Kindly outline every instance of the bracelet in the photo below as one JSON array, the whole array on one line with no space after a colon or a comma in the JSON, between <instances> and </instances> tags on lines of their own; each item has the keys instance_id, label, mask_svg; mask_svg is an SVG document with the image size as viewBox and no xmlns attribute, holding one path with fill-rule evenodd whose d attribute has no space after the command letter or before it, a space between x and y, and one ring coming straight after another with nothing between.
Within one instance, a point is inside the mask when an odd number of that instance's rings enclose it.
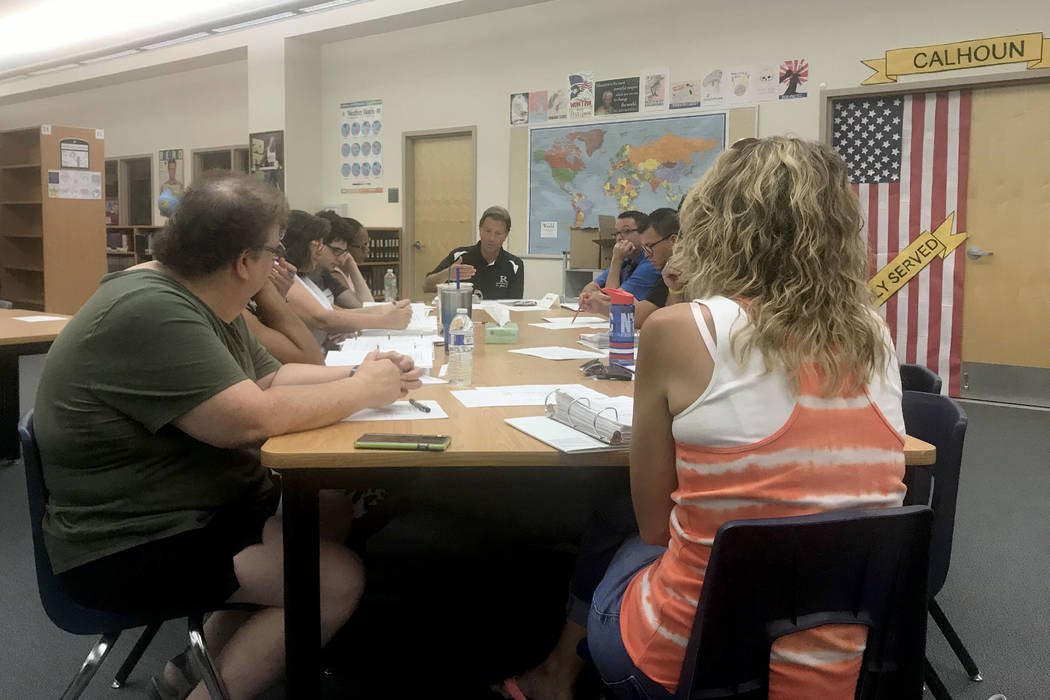
<instances>
[{"instance_id":1,"label":"bracelet","mask_svg":"<svg viewBox=\"0 0 1050 700\"><path fill-rule=\"evenodd\" d=\"M675 296L680 295L684 293L684 289L676 290L671 290L669 289L667 294Z\"/></svg>"}]
</instances>

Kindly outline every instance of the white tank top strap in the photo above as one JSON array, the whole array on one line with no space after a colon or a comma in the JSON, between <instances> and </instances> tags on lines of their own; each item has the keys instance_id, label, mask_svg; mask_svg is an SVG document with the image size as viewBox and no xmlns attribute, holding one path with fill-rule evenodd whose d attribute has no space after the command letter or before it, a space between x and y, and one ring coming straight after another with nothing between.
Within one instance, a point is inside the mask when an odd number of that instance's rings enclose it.
<instances>
[{"instance_id":1,"label":"white tank top strap","mask_svg":"<svg viewBox=\"0 0 1050 700\"><path fill-rule=\"evenodd\" d=\"M690 307L700 334L705 344L712 359L716 359L717 347L702 313L700 300L694 300L690 305Z\"/></svg>"},{"instance_id":2,"label":"white tank top strap","mask_svg":"<svg viewBox=\"0 0 1050 700\"><path fill-rule=\"evenodd\" d=\"M307 277L300 275L296 275L296 281L301 284L326 310L333 310L333 305L332 300L327 297L317 284Z\"/></svg>"}]
</instances>

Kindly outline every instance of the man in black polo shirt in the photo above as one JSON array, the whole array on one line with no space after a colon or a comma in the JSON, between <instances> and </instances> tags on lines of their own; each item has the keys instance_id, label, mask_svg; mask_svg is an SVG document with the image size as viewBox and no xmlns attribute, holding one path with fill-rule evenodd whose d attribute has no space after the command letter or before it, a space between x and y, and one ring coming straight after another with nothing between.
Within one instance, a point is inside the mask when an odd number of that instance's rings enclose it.
<instances>
[{"instance_id":1,"label":"man in black polo shirt","mask_svg":"<svg viewBox=\"0 0 1050 700\"><path fill-rule=\"evenodd\" d=\"M522 260L504 250L502 246L510 231L511 219L508 210L498 206L492 206L485 210L479 223L479 242L473 245L454 248L427 276L423 283L423 292L437 292L437 283L456 280L457 270L461 281L470 281L476 290L480 290L484 299L519 299L523 296L524 268Z\"/></svg>"}]
</instances>

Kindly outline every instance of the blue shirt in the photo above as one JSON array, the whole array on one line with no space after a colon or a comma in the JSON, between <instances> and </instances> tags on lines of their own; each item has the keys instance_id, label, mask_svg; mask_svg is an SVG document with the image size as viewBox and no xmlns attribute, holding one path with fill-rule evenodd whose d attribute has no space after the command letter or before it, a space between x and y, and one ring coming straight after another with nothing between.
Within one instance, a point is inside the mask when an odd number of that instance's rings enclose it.
<instances>
[{"instance_id":1,"label":"blue shirt","mask_svg":"<svg viewBox=\"0 0 1050 700\"><path fill-rule=\"evenodd\" d=\"M620 289L631 293L637 301L645 299L656 284L662 279L661 272L653 267L648 257L643 254L637 263L633 263L629 260L625 260L621 268L620 279ZM609 273L606 269L594 281L604 288Z\"/></svg>"}]
</instances>

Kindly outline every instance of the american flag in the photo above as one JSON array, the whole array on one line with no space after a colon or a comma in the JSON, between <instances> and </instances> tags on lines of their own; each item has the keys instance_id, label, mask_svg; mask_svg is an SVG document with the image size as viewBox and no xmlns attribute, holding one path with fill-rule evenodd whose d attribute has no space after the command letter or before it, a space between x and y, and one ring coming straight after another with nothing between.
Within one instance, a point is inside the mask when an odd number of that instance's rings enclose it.
<instances>
[{"instance_id":1,"label":"american flag","mask_svg":"<svg viewBox=\"0 0 1050 700\"><path fill-rule=\"evenodd\" d=\"M872 276L922 233L933 230L955 211L955 233L965 231L971 100L969 90L921 94L883 95L834 102L832 146L846 159L853 186L860 200L870 254ZM958 247L944 259L936 258L882 306L901 362L924 365L941 375L950 396L959 396L960 385L962 302L965 246Z\"/></svg>"}]
</instances>

